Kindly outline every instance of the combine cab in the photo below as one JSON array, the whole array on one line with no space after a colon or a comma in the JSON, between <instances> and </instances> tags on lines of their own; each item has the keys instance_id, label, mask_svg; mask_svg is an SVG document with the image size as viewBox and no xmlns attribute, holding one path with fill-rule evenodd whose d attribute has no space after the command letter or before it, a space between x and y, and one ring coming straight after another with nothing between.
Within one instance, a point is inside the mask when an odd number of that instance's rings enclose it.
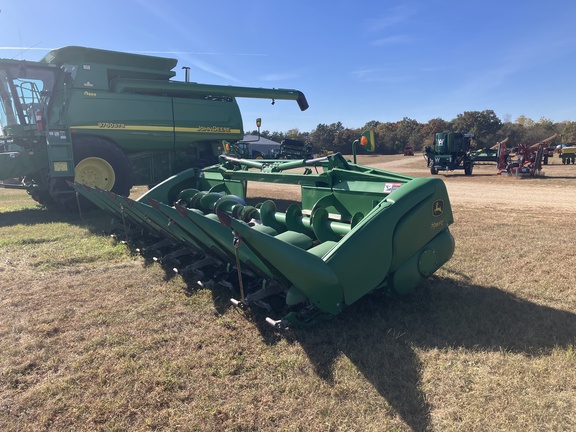
<instances>
[{"instance_id":1,"label":"combine cab","mask_svg":"<svg viewBox=\"0 0 576 432\"><path fill-rule=\"evenodd\" d=\"M444 182L438 178L414 178L352 163L339 153L316 159L264 161L244 160L222 155L218 164L202 169L189 169L164 181L136 200L78 183L72 184L76 191L121 221L122 230L128 242L167 267L207 287L217 283L231 288L231 302L242 309L257 306L266 309L266 321L278 329L308 325L333 316L375 290L384 290L393 295L407 294L450 259L454 250L454 240L449 230L453 215ZM252 200L247 193L253 183L300 185L301 201L281 209L274 199ZM364 135L360 145L370 145Z\"/></svg>"},{"instance_id":2,"label":"combine cab","mask_svg":"<svg viewBox=\"0 0 576 432\"><path fill-rule=\"evenodd\" d=\"M444 132L435 134L434 147L426 147L426 158L430 167L431 174L436 175L440 171L445 171L464 170L465 175L472 175L474 163L474 159L470 149L470 143L474 136L473 134L457 132Z\"/></svg>"}]
</instances>

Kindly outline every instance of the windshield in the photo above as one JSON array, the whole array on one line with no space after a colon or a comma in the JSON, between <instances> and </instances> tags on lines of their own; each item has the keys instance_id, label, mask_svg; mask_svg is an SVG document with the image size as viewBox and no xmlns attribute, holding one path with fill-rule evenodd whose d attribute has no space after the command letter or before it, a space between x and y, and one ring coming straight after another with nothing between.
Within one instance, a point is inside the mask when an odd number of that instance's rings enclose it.
<instances>
[{"instance_id":1,"label":"windshield","mask_svg":"<svg viewBox=\"0 0 576 432\"><path fill-rule=\"evenodd\" d=\"M0 125L2 129L7 126L35 124L38 111L43 114L47 106L54 86L56 69L49 68L20 65L0 65Z\"/></svg>"}]
</instances>

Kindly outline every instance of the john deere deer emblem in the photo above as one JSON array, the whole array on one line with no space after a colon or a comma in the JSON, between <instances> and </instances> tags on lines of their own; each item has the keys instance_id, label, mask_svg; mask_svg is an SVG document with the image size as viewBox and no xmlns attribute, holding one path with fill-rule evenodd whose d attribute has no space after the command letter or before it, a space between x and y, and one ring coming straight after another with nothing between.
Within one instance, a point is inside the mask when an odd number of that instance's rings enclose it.
<instances>
[{"instance_id":1,"label":"john deere deer emblem","mask_svg":"<svg viewBox=\"0 0 576 432\"><path fill-rule=\"evenodd\" d=\"M440 200L436 200L433 205L433 216L435 217L439 217L443 215L444 209L444 204L443 200L439 199Z\"/></svg>"}]
</instances>

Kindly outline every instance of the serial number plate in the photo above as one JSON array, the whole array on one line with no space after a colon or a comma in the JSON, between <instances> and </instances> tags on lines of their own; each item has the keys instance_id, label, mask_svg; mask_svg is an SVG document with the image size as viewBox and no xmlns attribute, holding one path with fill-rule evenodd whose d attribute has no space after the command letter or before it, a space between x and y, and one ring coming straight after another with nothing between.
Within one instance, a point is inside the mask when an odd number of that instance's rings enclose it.
<instances>
[{"instance_id":1,"label":"serial number plate","mask_svg":"<svg viewBox=\"0 0 576 432\"><path fill-rule=\"evenodd\" d=\"M68 170L68 163L66 162L54 162L53 164L53 168L54 172L67 172Z\"/></svg>"}]
</instances>

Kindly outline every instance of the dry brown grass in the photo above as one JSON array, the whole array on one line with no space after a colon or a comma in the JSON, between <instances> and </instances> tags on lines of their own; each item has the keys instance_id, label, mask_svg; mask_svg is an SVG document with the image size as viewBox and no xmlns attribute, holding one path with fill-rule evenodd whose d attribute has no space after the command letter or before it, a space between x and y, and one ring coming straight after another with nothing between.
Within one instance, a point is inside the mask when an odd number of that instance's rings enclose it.
<instances>
[{"instance_id":1,"label":"dry brown grass","mask_svg":"<svg viewBox=\"0 0 576 432\"><path fill-rule=\"evenodd\" d=\"M457 221L451 228L458 244L454 258L407 299L390 299L378 293L365 297L334 320L281 336L230 308L226 289L203 290L172 277L99 234L106 223L97 213L82 221L67 215L54 215L36 207L23 193L0 190L0 431L82 430L317 431L481 431L488 430L559 431L576 430L576 259L573 248L576 167L553 166L546 169L546 179L521 179L494 176L494 167L479 167L471 178L456 173L445 176ZM427 175L422 158L364 158L413 175Z\"/></svg>"}]
</instances>

